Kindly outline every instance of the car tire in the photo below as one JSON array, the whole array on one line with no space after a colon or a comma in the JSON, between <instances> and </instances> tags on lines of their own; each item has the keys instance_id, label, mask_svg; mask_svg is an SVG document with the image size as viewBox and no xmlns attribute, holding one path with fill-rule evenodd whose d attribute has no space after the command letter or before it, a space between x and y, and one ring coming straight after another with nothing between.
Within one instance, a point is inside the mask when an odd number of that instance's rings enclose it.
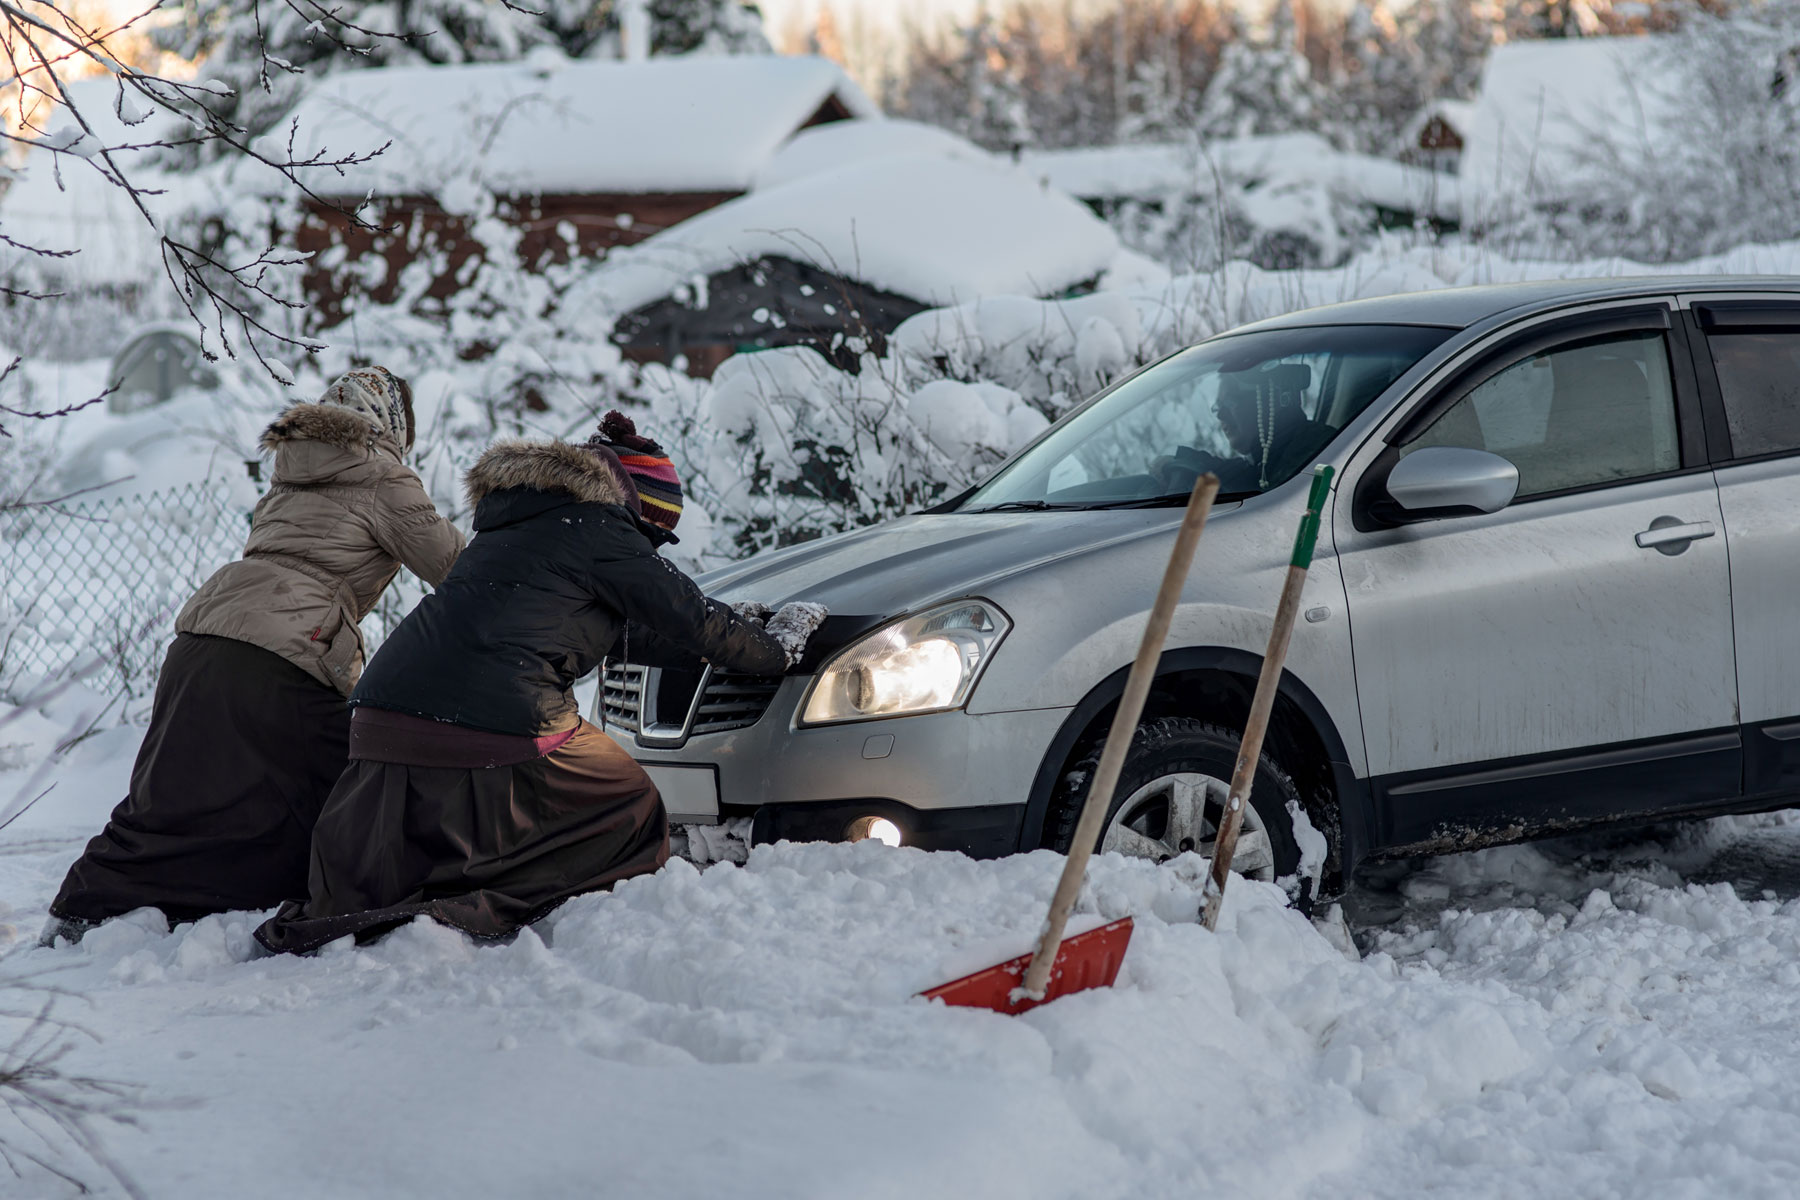
<instances>
[{"instance_id":1,"label":"car tire","mask_svg":"<svg viewBox=\"0 0 1800 1200\"><path fill-rule=\"evenodd\" d=\"M1164 833L1176 787L1200 777L1228 786L1238 754L1240 734L1194 718L1164 717L1141 723L1135 733L1096 848L1106 850L1109 836L1115 838L1112 848L1146 857L1163 857L1148 844L1157 841L1159 804ZM1291 776L1265 751L1259 760L1250 798L1252 813L1247 815L1233 868L1244 865L1243 875L1273 881L1297 875L1300 857L1287 804L1301 800ZM1103 748L1098 744L1067 771L1053 796L1045 827L1044 846L1065 853L1069 847ZM1220 808L1215 802L1205 803L1205 835L1194 845L1161 843L1167 857L1189 848L1210 857L1210 831L1215 828ZM1132 839L1132 849L1119 846L1119 834L1145 830L1142 840ZM1124 815L1128 823L1123 831L1117 827L1127 803L1138 811ZM1253 832L1266 839L1267 852L1263 853ZM1245 857L1247 843L1254 853Z\"/></svg>"}]
</instances>

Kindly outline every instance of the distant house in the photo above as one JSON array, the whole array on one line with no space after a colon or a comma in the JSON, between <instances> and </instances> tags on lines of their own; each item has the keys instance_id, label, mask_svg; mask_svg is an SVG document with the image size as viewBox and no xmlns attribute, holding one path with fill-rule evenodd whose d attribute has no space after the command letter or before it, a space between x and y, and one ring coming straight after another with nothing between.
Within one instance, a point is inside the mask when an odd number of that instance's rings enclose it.
<instances>
[{"instance_id":1,"label":"distant house","mask_svg":"<svg viewBox=\"0 0 1800 1200\"><path fill-rule=\"evenodd\" d=\"M1466 139L1465 131L1470 127L1474 109L1473 102L1451 99L1439 99L1425 106L1403 127L1396 144L1396 156L1400 161L1446 174L1458 174Z\"/></svg>"},{"instance_id":2,"label":"distant house","mask_svg":"<svg viewBox=\"0 0 1800 1200\"><path fill-rule=\"evenodd\" d=\"M1477 229L1531 208L1557 210L1579 204L1596 174L1613 171L1621 158L1651 160L1672 117L1682 89L1673 84L1672 37L1648 36L1549 39L1511 42L1493 48L1485 64L1478 92L1468 111L1459 171L1464 224Z\"/></svg>"},{"instance_id":3,"label":"distant house","mask_svg":"<svg viewBox=\"0 0 1800 1200\"><path fill-rule=\"evenodd\" d=\"M573 60L541 53L520 63L378 69L338 73L310 91L292 114L297 157L387 147L381 154L316 187L330 204L311 204L296 243L316 256L306 284L330 324L346 294L359 289L381 303L395 298L401 269L427 251L443 256L429 294L442 298L456 291L460 272L480 248L468 235L471 202L485 191L498 197L498 216L521 230L520 259L536 267L635 243L744 193L776 150L802 129L877 113L876 105L834 64L821 58L784 56L674 57L637 62ZM374 234L357 228L338 208L353 207L368 195L375 199L367 218L397 232ZM365 267L371 253L386 260L388 270L369 284ZM287 125L268 135L286 142Z\"/></svg>"},{"instance_id":4,"label":"distant house","mask_svg":"<svg viewBox=\"0 0 1800 1200\"><path fill-rule=\"evenodd\" d=\"M863 350L882 353L888 332L918 311L993 295L1061 296L1088 290L1123 261L1117 236L1083 205L1025 172L938 131L895 121L859 121L807 132L771 165L769 184L610 257L563 301L617 317L613 340L635 361L673 364L707 378L730 353L778 346L807 345L852 370Z\"/></svg>"}]
</instances>

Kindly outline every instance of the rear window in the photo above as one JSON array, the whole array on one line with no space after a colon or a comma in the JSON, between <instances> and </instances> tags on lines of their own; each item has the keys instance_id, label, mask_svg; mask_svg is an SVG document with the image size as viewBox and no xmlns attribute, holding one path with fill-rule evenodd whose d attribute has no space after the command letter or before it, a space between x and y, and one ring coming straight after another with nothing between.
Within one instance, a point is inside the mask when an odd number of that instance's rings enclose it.
<instances>
[{"instance_id":1,"label":"rear window","mask_svg":"<svg viewBox=\"0 0 1800 1200\"><path fill-rule=\"evenodd\" d=\"M1715 333L1707 337L1721 390L1734 457L1745 458L1800 450L1800 329L1776 331Z\"/></svg>"}]
</instances>

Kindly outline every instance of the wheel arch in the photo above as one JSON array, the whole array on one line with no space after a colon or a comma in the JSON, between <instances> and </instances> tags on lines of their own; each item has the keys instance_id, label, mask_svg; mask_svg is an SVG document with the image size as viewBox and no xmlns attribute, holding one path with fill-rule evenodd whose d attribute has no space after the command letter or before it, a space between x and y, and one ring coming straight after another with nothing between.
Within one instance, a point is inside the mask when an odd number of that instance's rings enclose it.
<instances>
[{"instance_id":1,"label":"wheel arch","mask_svg":"<svg viewBox=\"0 0 1800 1200\"><path fill-rule=\"evenodd\" d=\"M1367 805L1361 802L1366 786L1354 773L1343 737L1316 694L1290 672L1283 671L1264 748L1294 777L1312 821L1326 836L1332 848L1324 883L1331 892L1361 857L1367 843L1363 828ZM1263 660L1260 655L1229 647L1191 647L1168 650L1162 657L1143 716L1194 716L1240 730L1244 727ZM1130 669L1125 666L1103 679L1071 710L1053 738L1034 775L1020 831L1020 850L1041 846L1051 801L1062 776L1108 731Z\"/></svg>"}]
</instances>

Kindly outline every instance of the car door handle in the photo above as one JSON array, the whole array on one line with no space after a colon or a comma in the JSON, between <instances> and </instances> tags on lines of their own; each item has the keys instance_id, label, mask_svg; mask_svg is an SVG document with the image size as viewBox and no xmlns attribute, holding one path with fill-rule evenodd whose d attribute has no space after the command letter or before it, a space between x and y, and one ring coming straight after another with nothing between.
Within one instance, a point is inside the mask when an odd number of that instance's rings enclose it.
<instances>
[{"instance_id":1,"label":"car door handle","mask_svg":"<svg viewBox=\"0 0 1800 1200\"><path fill-rule=\"evenodd\" d=\"M1641 548L1661 550L1665 553L1677 552L1691 542L1714 536L1715 530L1712 523L1705 521L1682 523L1673 518L1658 518L1649 529L1635 535L1636 544Z\"/></svg>"}]
</instances>

